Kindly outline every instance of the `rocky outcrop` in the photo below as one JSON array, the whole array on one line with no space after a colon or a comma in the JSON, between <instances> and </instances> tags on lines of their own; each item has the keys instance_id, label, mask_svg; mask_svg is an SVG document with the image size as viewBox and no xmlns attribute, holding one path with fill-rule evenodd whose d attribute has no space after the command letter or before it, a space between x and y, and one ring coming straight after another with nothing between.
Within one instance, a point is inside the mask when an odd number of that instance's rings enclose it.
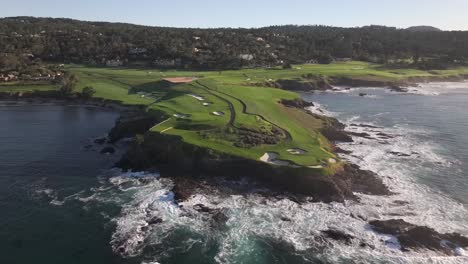
<instances>
[{"instance_id":1,"label":"rocky outcrop","mask_svg":"<svg viewBox=\"0 0 468 264\"><path fill-rule=\"evenodd\" d=\"M439 252L445 255L457 255L457 248L464 248L468 247L468 237L466 237L456 233L441 234L428 227L414 225L406 222L400 219L393 219L384 221L376 220L369 223L376 232L395 236L398 240L401 246L401 250L405 251L412 250L421 250L425 249Z\"/></svg>"},{"instance_id":2,"label":"rocky outcrop","mask_svg":"<svg viewBox=\"0 0 468 264\"><path fill-rule=\"evenodd\" d=\"M156 124L160 122L164 117L160 114L155 113L137 112L129 112L131 113L124 114L118 119L115 125L109 133L108 137L110 143L114 143L123 138L132 137L137 134L143 134Z\"/></svg>"},{"instance_id":3,"label":"rocky outcrop","mask_svg":"<svg viewBox=\"0 0 468 264\"><path fill-rule=\"evenodd\" d=\"M281 79L267 85L272 86L278 88L286 90L297 91L305 91L320 90L324 90L331 89L332 87L326 78L319 77L311 79Z\"/></svg>"},{"instance_id":4,"label":"rocky outcrop","mask_svg":"<svg viewBox=\"0 0 468 264\"><path fill-rule=\"evenodd\" d=\"M290 100L284 99L279 102L284 105L284 106L297 108L301 109L305 109L304 108L313 106L315 105L311 102L308 102L300 98L298 98Z\"/></svg>"},{"instance_id":5,"label":"rocky outcrop","mask_svg":"<svg viewBox=\"0 0 468 264\"><path fill-rule=\"evenodd\" d=\"M129 150L117 164L118 167L129 170L145 170L157 167L162 175L171 177L175 175L196 178L202 175L212 175L236 178L242 176L250 177L269 186L274 190L291 192L297 194L311 196L317 201L330 202L334 201L342 202L346 199L356 199L352 190L375 194L386 194L390 193L384 190L384 185L376 179L371 179L374 175L366 172L363 176L356 175L361 172L358 168L345 166L343 170L333 176L327 175L319 170L304 168L280 167L253 160L232 156L183 142L180 137L148 132L143 139L134 143ZM175 191L177 198L183 200L191 195L191 191L187 191L183 188L177 187Z\"/></svg>"}]
</instances>

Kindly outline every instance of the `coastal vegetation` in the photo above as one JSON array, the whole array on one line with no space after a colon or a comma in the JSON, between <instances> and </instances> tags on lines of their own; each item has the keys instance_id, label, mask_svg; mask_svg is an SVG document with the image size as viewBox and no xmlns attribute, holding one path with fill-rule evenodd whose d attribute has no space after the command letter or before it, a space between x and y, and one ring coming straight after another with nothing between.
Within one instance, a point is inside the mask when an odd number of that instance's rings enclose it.
<instances>
[{"instance_id":1,"label":"coastal vegetation","mask_svg":"<svg viewBox=\"0 0 468 264\"><path fill-rule=\"evenodd\" d=\"M443 69L457 65L466 65L468 54L465 44L468 40L468 32L458 31L443 31L432 28L422 27L403 29L380 26L371 26L351 28L344 28L324 26L275 26L252 29L240 29L226 28L204 29L152 27L118 23L88 22L69 19L35 18L31 17L12 17L0 19L0 58L16 65L14 68L7 68L0 60L0 73L4 70L21 70L23 58L59 63L75 63L98 66L150 67L172 69L237 69L249 67L273 67L283 65L311 63L330 63L334 61L358 60L417 69Z\"/></svg>"},{"instance_id":2,"label":"coastal vegetation","mask_svg":"<svg viewBox=\"0 0 468 264\"><path fill-rule=\"evenodd\" d=\"M1 93L25 93L37 90L57 90L68 97L97 98L116 101L126 105L142 105L150 115L155 115L161 122L154 125L149 132L179 137L186 143L230 155L283 166L298 167L320 170L324 173L332 173L338 165L330 143L321 133L331 123L327 118L314 115L304 110L297 93L288 90L305 90L322 89L336 83L370 82L389 86L404 83L409 80L429 78L446 79L468 75L468 68L460 67L443 70L428 71L413 69L401 69L389 68L384 65L355 61L321 65L293 65L287 68L251 69L216 71L192 71L172 70L92 67L72 64L63 66L65 72L59 81L42 82L35 85L21 81L0 85ZM319 83L323 85L309 85ZM305 86L299 84L310 84Z\"/></svg>"}]
</instances>

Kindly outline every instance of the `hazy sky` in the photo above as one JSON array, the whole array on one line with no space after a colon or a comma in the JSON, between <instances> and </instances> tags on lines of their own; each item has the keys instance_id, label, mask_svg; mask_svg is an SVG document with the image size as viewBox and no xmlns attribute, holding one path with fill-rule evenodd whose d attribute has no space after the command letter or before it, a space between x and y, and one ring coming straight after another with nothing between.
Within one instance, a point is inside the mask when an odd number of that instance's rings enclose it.
<instances>
[{"instance_id":1,"label":"hazy sky","mask_svg":"<svg viewBox=\"0 0 468 264\"><path fill-rule=\"evenodd\" d=\"M281 1L267 0L129 0L75 0L71 1L63 0L0 0L0 17L17 16L62 17L96 21L124 22L147 25L162 26L189 27L256 27L272 25L295 24L318 24L353 27L372 24L405 27L416 25L430 25L449 30L468 30L468 0L285 0Z\"/></svg>"}]
</instances>

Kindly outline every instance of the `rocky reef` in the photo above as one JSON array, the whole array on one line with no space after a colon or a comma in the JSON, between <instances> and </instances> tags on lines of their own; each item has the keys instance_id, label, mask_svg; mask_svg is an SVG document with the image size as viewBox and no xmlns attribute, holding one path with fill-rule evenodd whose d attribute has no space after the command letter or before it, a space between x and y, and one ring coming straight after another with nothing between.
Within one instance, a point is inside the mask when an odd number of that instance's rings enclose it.
<instances>
[{"instance_id":1,"label":"rocky reef","mask_svg":"<svg viewBox=\"0 0 468 264\"><path fill-rule=\"evenodd\" d=\"M370 225L376 232L395 236L398 240L401 246L401 251L418 250L427 250L436 251L445 255L458 255L457 249L468 247L468 238L457 233L442 234L429 227L419 226L405 222L405 220L397 219L383 221L377 220L369 222Z\"/></svg>"}]
</instances>

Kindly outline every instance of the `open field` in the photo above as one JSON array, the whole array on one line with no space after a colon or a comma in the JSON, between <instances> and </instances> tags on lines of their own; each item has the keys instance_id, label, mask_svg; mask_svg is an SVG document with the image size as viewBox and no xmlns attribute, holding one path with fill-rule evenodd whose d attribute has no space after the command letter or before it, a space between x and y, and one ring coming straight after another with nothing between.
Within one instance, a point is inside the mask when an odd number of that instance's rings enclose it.
<instances>
[{"instance_id":1,"label":"open field","mask_svg":"<svg viewBox=\"0 0 468 264\"><path fill-rule=\"evenodd\" d=\"M181 136L185 142L222 152L251 159L258 160L266 153L274 153L275 159L291 166L321 167L321 165L332 166L328 161L336 156L330 152L330 144L318 131L323 125L321 121L299 109L286 107L279 103L282 99L294 99L299 97L296 93L274 88L261 87L262 83L284 79L300 79L306 76L346 77L370 80L393 81L403 80L410 77L439 76L449 76L463 74L468 74L468 68L463 68L430 72L411 69L387 69L379 65L360 62L349 62L327 65L296 65L289 69L250 69L223 71L162 71L154 69L96 68L68 64L67 70L76 74L79 79L76 89L80 91L83 87L91 86L96 90L95 97L120 101L124 104L135 105L146 105L148 110L156 110L164 112L169 118L162 123L154 126L151 131L164 134ZM0 92L20 92L38 90L50 90L58 88L52 84L30 85L0 85ZM185 80L176 77L194 78L192 82L180 81Z\"/></svg>"}]
</instances>

